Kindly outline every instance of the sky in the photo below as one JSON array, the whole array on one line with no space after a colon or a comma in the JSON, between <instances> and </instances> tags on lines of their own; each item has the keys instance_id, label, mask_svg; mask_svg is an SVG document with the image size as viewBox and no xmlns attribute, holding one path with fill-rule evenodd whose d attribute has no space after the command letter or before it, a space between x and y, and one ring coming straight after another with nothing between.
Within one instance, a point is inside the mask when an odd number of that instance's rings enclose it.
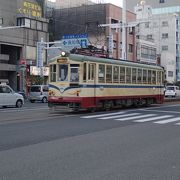
<instances>
[{"instance_id":1,"label":"sky","mask_svg":"<svg viewBox=\"0 0 180 180\"><path fill-rule=\"evenodd\" d=\"M122 7L122 1L124 0L105 0L106 3L109 3L114 4L118 6Z\"/></svg>"},{"instance_id":2,"label":"sky","mask_svg":"<svg viewBox=\"0 0 180 180\"><path fill-rule=\"evenodd\" d=\"M114 4L118 6L122 7L122 4L123 0L104 0L105 3L109 3ZM57 0L48 0L54 2ZM96 2L98 1L96 0L91 0Z\"/></svg>"}]
</instances>

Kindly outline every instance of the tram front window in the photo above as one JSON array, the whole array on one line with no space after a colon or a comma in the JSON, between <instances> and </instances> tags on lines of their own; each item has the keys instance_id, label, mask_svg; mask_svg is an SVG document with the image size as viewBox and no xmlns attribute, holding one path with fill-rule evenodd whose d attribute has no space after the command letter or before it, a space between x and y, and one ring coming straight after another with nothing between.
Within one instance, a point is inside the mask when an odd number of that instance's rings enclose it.
<instances>
[{"instance_id":1,"label":"tram front window","mask_svg":"<svg viewBox=\"0 0 180 180\"><path fill-rule=\"evenodd\" d=\"M70 78L70 82L79 82L79 77L78 68L72 68L71 66L71 73Z\"/></svg>"},{"instance_id":2,"label":"tram front window","mask_svg":"<svg viewBox=\"0 0 180 180\"><path fill-rule=\"evenodd\" d=\"M59 65L59 79L58 77L59 81L68 81L68 65Z\"/></svg>"}]
</instances>

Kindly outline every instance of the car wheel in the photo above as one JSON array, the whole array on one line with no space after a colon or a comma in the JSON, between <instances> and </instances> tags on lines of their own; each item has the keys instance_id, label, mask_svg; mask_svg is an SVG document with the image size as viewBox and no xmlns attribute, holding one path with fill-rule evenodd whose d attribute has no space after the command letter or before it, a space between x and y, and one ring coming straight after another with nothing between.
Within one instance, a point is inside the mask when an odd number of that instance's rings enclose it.
<instances>
[{"instance_id":1,"label":"car wheel","mask_svg":"<svg viewBox=\"0 0 180 180\"><path fill-rule=\"evenodd\" d=\"M17 100L16 105L17 108L21 108L23 104L22 100Z\"/></svg>"},{"instance_id":2,"label":"car wheel","mask_svg":"<svg viewBox=\"0 0 180 180\"><path fill-rule=\"evenodd\" d=\"M47 102L47 98L45 97L42 98L42 103L46 103Z\"/></svg>"}]
</instances>

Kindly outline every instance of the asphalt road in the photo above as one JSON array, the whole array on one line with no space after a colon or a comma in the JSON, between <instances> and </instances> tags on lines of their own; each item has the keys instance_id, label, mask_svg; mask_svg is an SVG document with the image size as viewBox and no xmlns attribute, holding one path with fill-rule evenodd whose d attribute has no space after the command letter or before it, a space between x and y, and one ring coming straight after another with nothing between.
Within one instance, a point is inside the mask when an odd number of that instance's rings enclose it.
<instances>
[{"instance_id":1,"label":"asphalt road","mask_svg":"<svg viewBox=\"0 0 180 180\"><path fill-rule=\"evenodd\" d=\"M125 109L113 111L89 113L84 112L78 113L73 113L53 112L49 111L46 104L37 103L33 104L28 103L21 109L12 108L0 109L0 180L180 180L180 103L176 102L158 106L154 106L149 108L129 109Z\"/></svg>"}]
</instances>

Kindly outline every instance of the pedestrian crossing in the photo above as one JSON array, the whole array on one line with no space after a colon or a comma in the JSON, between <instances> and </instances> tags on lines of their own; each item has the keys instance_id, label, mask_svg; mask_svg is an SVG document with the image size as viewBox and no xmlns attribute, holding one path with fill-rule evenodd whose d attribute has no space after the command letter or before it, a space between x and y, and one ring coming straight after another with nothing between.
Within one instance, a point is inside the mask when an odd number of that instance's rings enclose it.
<instances>
[{"instance_id":1,"label":"pedestrian crossing","mask_svg":"<svg viewBox=\"0 0 180 180\"><path fill-rule=\"evenodd\" d=\"M157 124L165 124L172 123L170 124L180 125L180 117L177 117L177 115L171 114L166 114L168 115L163 114L151 113L146 114L143 112L131 112L126 111L122 112L110 113L100 114L84 116L81 116L81 118L90 119L107 120L113 120L123 122L127 121L131 121L136 123L140 123L151 122Z\"/></svg>"}]
</instances>

